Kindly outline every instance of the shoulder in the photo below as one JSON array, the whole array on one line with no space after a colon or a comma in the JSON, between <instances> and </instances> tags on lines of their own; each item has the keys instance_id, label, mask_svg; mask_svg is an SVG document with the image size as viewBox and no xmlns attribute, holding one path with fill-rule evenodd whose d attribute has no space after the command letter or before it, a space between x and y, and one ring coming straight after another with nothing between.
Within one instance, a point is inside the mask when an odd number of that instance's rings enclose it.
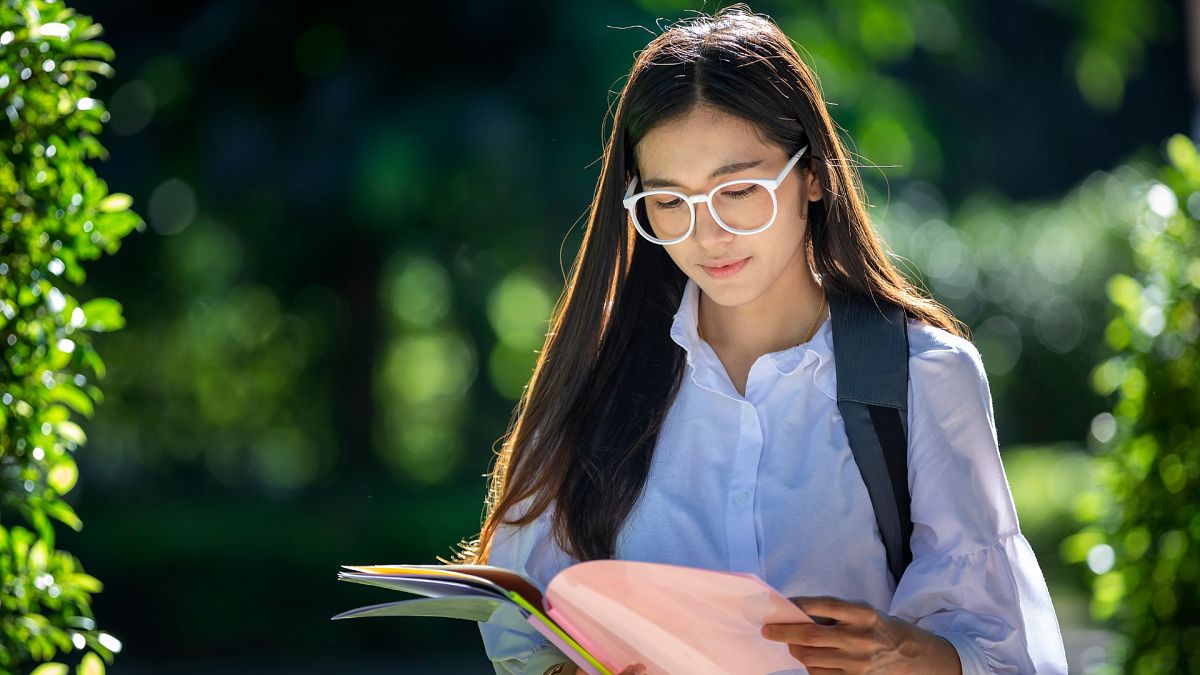
<instances>
[{"instance_id":1,"label":"shoulder","mask_svg":"<svg viewBox=\"0 0 1200 675\"><path fill-rule=\"evenodd\" d=\"M989 383L980 352L971 341L943 329L915 319L908 319L909 350L910 412L916 412L919 416L941 418L943 425L965 416L987 426L992 424L992 400Z\"/></svg>"},{"instance_id":2,"label":"shoulder","mask_svg":"<svg viewBox=\"0 0 1200 675\"><path fill-rule=\"evenodd\" d=\"M910 358L940 351L958 352L970 355L979 355L973 343L969 340L940 327L932 325L920 319L907 318L907 327Z\"/></svg>"},{"instance_id":3,"label":"shoulder","mask_svg":"<svg viewBox=\"0 0 1200 675\"><path fill-rule=\"evenodd\" d=\"M910 371L919 371L923 374L938 376L966 377L986 379L981 355L975 345L969 340L940 327L934 326L918 319L909 318L907 324Z\"/></svg>"}]
</instances>

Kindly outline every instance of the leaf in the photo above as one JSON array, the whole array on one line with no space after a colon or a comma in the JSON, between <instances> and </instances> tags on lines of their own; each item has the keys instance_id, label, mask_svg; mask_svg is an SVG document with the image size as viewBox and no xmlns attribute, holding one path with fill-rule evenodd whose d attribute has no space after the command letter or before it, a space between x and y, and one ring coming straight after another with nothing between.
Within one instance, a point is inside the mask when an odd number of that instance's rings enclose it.
<instances>
[{"instance_id":1,"label":"leaf","mask_svg":"<svg viewBox=\"0 0 1200 675\"><path fill-rule=\"evenodd\" d=\"M59 500L48 503L45 507L45 512L76 531L81 531L83 526L81 519L75 513L70 505L65 502Z\"/></svg>"},{"instance_id":2,"label":"leaf","mask_svg":"<svg viewBox=\"0 0 1200 675\"><path fill-rule=\"evenodd\" d=\"M77 670L77 675L104 675L105 669L103 662L95 653L89 652L83 658Z\"/></svg>"},{"instance_id":3,"label":"leaf","mask_svg":"<svg viewBox=\"0 0 1200 675\"><path fill-rule=\"evenodd\" d=\"M63 349L57 344L52 344L50 350L48 367L52 370L58 371L64 369L70 362L73 352L73 344L63 344L62 346L72 350Z\"/></svg>"},{"instance_id":4,"label":"leaf","mask_svg":"<svg viewBox=\"0 0 1200 675\"><path fill-rule=\"evenodd\" d=\"M28 564L33 571L40 572L46 569L50 559L50 553L52 546L47 540L50 537L43 536L39 539L31 546L29 553Z\"/></svg>"},{"instance_id":5,"label":"leaf","mask_svg":"<svg viewBox=\"0 0 1200 675\"><path fill-rule=\"evenodd\" d=\"M1167 141L1167 155L1173 165L1187 174L1193 181L1200 180L1200 153L1198 153L1196 144L1189 138L1182 134L1175 134Z\"/></svg>"},{"instance_id":6,"label":"leaf","mask_svg":"<svg viewBox=\"0 0 1200 675\"><path fill-rule=\"evenodd\" d=\"M131 211L122 211L122 212L100 215L96 221L96 227L98 232L111 241L118 241L132 231L141 227L143 221L137 214Z\"/></svg>"},{"instance_id":7,"label":"leaf","mask_svg":"<svg viewBox=\"0 0 1200 675\"><path fill-rule=\"evenodd\" d=\"M92 58L107 61L112 61L115 55L112 47L108 44L101 41L93 40L91 41L83 42L76 45L73 51L74 56L82 58Z\"/></svg>"},{"instance_id":8,"label":"leaf","mask_svg":"<svg viewBox=\"0 0 1200 675\"><path fill-rule=\"evenodd\" d=\"M48 472L47 479L50 486L60 495L64 495L70 491L76 483L78 476L78 471L75 461L69 456L63 456L55 466Z\"/></svg>"},{"instance_id":9,"label":"leaf","mask_svg":"<svg viewBox=\"0 0 1200 675\"><path fill-rule=\"evenodd\" d=\"M132 197L124 193L112 193L103 199L98 206L98 210L108 213L113 213L127 210L132 204Z\"/></svg>"},{"instance_id":10,"label":"leaf","mask_svg":"<svg viewBox=\"0 0 1200 675\"><path fill-rule=\"evenodd\" d=\"M89 417L93 414L94 410L93 402L83 391L73 384L68 382L61 382L47 392L47 400L54 402L62 403L79 413Z\"/></svg>"},{"instance_id":11,"label":"leaf","mask_svg":"<svg viewBox=\"0 0 1200 675\"><path fill-rule=\"evenodd\" d=\"M81 138L80 142L86 154L87 158L91 159L98 158L106 160L108 157L108 153L106 149L102 144L97 137L88 135Z\"/></svg>"},{"instance_id":12,"label":"leaf","mask_svg":"<svg viewBox=\"0 0 1200 675\"><path fill-rule=\"evenodd\" d=\"M64 61L61 65L61 69L65 72L69 72L75 70L93 72L107 77L111 77L115 74L115 70L108 64L100 61L82 60L73 59Z\"/></svg>"},{"instance_id":13,"label":"leaf","mask_svg":"<svg viewBox=\"0 0 1200 675\"><path fill-rule=\"evenodd\" d=\"M98 593L102 591L103 585L98 579L88 574L81 572L78 572L69 574L64 583L83 590L89 593Z\"/></svg>"},{"instance_id":14,"label":"leaf","mask_svg":"<svg viewBox=\"0 0 1200 675\"><path fill-rule=\"evenodd\" d=\"M86 441L86 436L81 427L77 424L69 420L63 420L56 424L58 433L63 437L73 442L77 445L83 445Z\"/></svg>"},{"instance_id":15,"label":"leaf","mask_svg":"<svg viewBox=\"0 0 1200 675\"><path fill-rule=\"evenodd\" d=\"M69 669L67 665L55 662L41 664L32 671L30 675L67 675Z\"/></svg>"},{"instance_id":16,"label":"leaf","mask_svg":"<svg viewBox=\"0 0 1200 675\"><path fill-rule=\"evenodd\" d=\"M46 407L43 412L40 420L45 423L55 423L70 419L70 411L64 405L51 404Z\"/></svg>"},{"instance_id":17,"label":"leaf","mask_svg":"<svg viewBox=\"0 0 1200 675\"><path fill-rule=\"evenodd\" d=\"M89 347L83 350L82 360L82 364L92 369L98 379L104 379L106 372L106 368L103 360L94 349ZM101 402L101 393L99 389L93 386L88 389L87 394L91 397L93 401Z\"/></svg>"},{"instance_id":18,"label":"leaf","mask_svg":"<svg viewBox=\"0 0 1200 675\"><path fill-rule=\"evenodd\" d=\"M115 300L107 298L97 298L86 302L82 306L87 322L84 327L89 330L100 331L118 330L124 326L124 320L122 314L122 305Z\"/></svg>"}]
</instances>

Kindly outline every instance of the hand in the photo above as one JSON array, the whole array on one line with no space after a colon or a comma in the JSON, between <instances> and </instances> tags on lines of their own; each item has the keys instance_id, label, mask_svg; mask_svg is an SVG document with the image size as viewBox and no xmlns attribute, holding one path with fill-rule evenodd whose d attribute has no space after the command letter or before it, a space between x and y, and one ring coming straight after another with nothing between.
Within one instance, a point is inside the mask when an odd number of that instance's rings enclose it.
<instances>
[{"instance_id":1,"label":"hand","mask_svg":"<svg viewBox=\"0 0 1200 675\"><path fill-rule=\"evenodd\" d=\"M830 597L794 597L790 600L819 623L783 624L766 624L762 630L763 636L770 640L788 643L790 653L807 668L812 675L851 673L873 673L896 675L919 673L961 675L961 665L956 651L949 641L903 620L882 613L867 604L846 601ZM823 619L833 620L822 624Z\"/></svg>"},{"instance_id":2,"label":"hand","mask_svg":"<svg viewBox=\"0 0 1200 675\"><path fill-rule=\"evenodd\" d=\"M622 670L618 675L646 675L646 668L642 663L638 663L629 666ZM564 675L586 675L585 671L577 665L572 664L564 673Z\"/></svg>"}]
</instances>

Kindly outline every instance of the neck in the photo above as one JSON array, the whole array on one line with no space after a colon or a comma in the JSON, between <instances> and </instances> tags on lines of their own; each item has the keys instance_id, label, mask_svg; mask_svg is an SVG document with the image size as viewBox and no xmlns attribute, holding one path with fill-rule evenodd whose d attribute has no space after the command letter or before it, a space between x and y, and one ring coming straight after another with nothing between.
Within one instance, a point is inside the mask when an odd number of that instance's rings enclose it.
<instances>
[{"instance_id":1,"label":"neck","mask_svg":"<svg viewBox=\"0 0 1200 675\"><path fill-rule=\"evenodd\" d=\"M752 357L787 349L807 341L819 328L825 319L824 290L806 263L791 266L797 273L786 273L769 289L749 303L734 307L720 306L701 290L699 299L698 329L701 336L715 349Z\"/></svg>"}]
</instances>

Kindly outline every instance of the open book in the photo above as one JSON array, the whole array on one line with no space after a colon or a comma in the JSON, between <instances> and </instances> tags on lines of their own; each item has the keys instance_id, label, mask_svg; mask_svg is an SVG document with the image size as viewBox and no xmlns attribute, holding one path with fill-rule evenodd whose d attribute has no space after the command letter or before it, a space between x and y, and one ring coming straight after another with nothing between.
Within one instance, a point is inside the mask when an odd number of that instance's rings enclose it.
<instances>
[{"instance_id":1,"label":"open book","mask_svg":"<svg viewBox=\"0 0 1200 675\"><path fill-rule=\"evenodd\" d=\"M563 569L543 591L535 581L508 569L487 565L397 565L343 566L340 580L399 590L425 597L357 608L331 617L337 619L377 616L436 616L486 622L504 603L516 604L529 623L590 675L609 675L637 662L645 664L649 673L721 674L725 673L781 675L806 672L784 643L764 639L759 631L766 623L805 623L813 620L798 607L755 575L656 563L608 559L582 562Z\"/></svg>"}]
</instances>

